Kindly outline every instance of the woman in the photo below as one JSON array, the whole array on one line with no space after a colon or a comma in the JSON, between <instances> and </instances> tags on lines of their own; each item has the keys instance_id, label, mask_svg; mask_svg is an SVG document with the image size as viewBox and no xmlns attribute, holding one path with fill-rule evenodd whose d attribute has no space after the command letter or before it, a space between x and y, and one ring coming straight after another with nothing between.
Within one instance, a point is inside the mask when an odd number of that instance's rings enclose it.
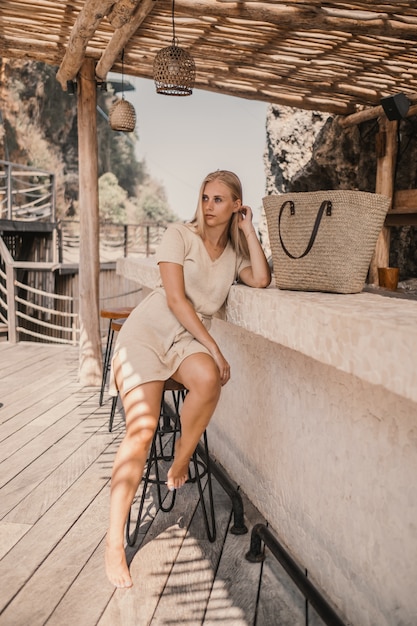
<instances>
[{"instance_id":1,"label":"woman","mask_svg":"<svg viewBox=\"0 0 417 626\"><path fill-rule=\"evenodd\" d=\"M106 569L109 580L117 587L130 587L132 583L124 552L124 528L130 507L141 479L148 452L158 421L164 381L171 377L186 387L188 391L181 412L181 436L176 443L174 460L167 477L168 489L179 489L187 481L189 461L217 405L221 388L230 379L230 366L209 331L211 317L221 308L235 279L251 287L266 288L271 278L269 267L253 226L251 208L242 205L242 192L240 180L233 172L219 170L208 175L202 183L196 214L191 224L171 224L166 231L157 253L161 283L129 316L119 334L112 362L111 393L120 392L126 417L126 433L115 458L111 484L110 520L106 545Z\"/></svg>"}]
</instances>

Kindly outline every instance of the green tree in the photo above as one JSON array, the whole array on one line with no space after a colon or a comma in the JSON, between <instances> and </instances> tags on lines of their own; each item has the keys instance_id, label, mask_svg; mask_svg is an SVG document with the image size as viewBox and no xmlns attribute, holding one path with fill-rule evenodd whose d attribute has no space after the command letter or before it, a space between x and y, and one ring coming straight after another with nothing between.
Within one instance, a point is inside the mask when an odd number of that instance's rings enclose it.
<instances>
[{"instance_id":1,"label":"green tree","mask_svg":"<svg viewBox=\"0 0 417 626\"><path fill-rule=\"evenodd\" d=\"M126 222L126 208L127 192L119 184L116 176L112 172L107 172L100 177L98 182L99 190L99 206L100 220L105 221L109 221L121 224Z\"/></svg>"},{"instance_id":2,"label":"green tree","mask_svg":"<svg viewBox=\"0 0 417 626\"><path fill-rule=\"evenodd\" d=\"M78 218L78 157L77 96L63 90L56 79L57 67L34 61L13 59L3 63L5 82L3 89L4 102L2 106L3 124L3 140L0 144L0 158L27 165L34 165L55 173L57 186L57 218L67 217ZM163 186L153 180L147 171L146 162L137 160L135 149L138 138L137 134L116 132L111 129L106 118L115 98L114 93L98 91L97 133L98 137L98 174L101 181L100 204L102 219L113 219L118 222L142 219L158 219L162 221L172 221L178 218L169 209ZM109 172L115 177L108 180ZM149 187L148 194L144 193L145 187Z\"/></svg>"},{"instance_id":3,"label":"green tree","mask_svg":"<svg viewBox=\"0 0 417 626\"><path fill-rule=\"evenodd\" d=\"M139 190L138 196L136 200L137 211L136 216L137 221L149 221L172 222L179 219L173 211L169 207L164 187L157 181L148 177Z\"/></svg>"}]
</instances>

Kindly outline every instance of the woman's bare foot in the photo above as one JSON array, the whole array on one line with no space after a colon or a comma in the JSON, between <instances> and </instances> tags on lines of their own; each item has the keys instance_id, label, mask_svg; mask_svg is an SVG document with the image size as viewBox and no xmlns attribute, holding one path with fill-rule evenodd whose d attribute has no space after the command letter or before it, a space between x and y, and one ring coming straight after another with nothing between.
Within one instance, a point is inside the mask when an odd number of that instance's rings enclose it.
<instances>
[{"instance_id":1,"label":"woman's bare foot","mask_svg":"<svg viewBox=\"0 0 417 626\"><path fill-rule=\"evenodd\" d=\"M181 441L182 440L178 439L175 446L175 454L173 463L167 474L167 485L169 490L172 491L180 488L184 485L188 478L189 462L189 458L183 459L181 457Z\"/></svg>"},{"instance_id":2,"label":"woman's bare foot","mask_svg":"<svg viewBox=\"0 0 417 626\"><path fill-rule=\"evenodd\" d=\"M122 588L129 588L133 585L127 564L124 548L120 547L111 546L108 541L106 542L105 559L106 573L109 580L115 587Z\"/></svg>"}]
</instances>

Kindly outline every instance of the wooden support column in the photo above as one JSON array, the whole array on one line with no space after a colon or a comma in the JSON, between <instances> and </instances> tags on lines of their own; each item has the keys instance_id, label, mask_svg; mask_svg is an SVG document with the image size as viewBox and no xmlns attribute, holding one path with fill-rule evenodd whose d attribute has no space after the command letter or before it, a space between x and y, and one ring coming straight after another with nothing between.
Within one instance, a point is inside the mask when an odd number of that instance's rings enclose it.
<instances>
[{"instance_id":1,"label":"wooden support column","mask_svg":"<svg viewBox=\"0 0 417 626\"><path fill-rule=\"evenodd\" d=\"M81 68L78 80L78 143L79 165L79 202L80 226L79 294L80 344L80 382L84 385L98 386L101 381L102 353L99 326L99 221L98 198L98 161L96 107L97 102L95 74L95 64L93 59L85 59Z\"/></svg>"},{"instance_id":2,"label":"wooden support column","mask_svg":"<svg viewBox=\"0 0 417 626\"><path fill-rule=\"evenodd\" d=\"M8 336L8 341L15 344L18 340L16 309L16 301L15 299L16 293L14 281L15 281L15 268L13 259L6 245L0 236L0 256L2 257L5 264L6 277L7 299L7 314Z\"/></svg>"},{"instance_id":3,"label":"wooden support column","mask_svg":"<svg viewBox=\"0 0 417 626\"><path fill-rule=\"evenodd\" d=\"M394 188L395 167L398 147L397 136L398 121L390 121L383 115L379 121L379 133L377 136L377 154L376 193L391 197L391 207L395 189ZM378 284L378 274L377 267L389 267L390 228L384 226L379 235L373 257L371 261L369 275L369 282L372 284Z\"/></svg>"}]
</instances>

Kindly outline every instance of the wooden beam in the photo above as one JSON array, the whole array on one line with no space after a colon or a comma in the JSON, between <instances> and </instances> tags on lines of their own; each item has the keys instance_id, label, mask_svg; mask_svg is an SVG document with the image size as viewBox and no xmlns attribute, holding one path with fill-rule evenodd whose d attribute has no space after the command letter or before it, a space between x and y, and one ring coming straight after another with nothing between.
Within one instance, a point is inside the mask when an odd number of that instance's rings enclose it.
<instances>
[{"instance_id":1,"label":"wooden beam","mask_svg":"<svg viewBox=\"0 0 417 626\"><path fill-rule=\"evenodd\" d=\"M381 150L377 160L376 193L392 198L394 194L394 180L395 166L398 148L397 135L398 121L388 121L385 116L380 119L379 126L379 132L384 134L384 141L379 143L384 144L384 150ZM369 282L372 284L378 284L378 267L385 267L389 266L390 229L384 226L379 235L373 257L371 261L369 275Z\"/></svg>"},{"instance_id":2,"label":"wooden beam","mask_svg":"<svg viewBox=\"0 0 417 626\"><path fill-rule=\"evenodd\" d=\"M78 133L79 177L80 235L79 286L80 355L80 380L83 385L100 385L102 369L102 352L100 335L99 298L99 221L98 198L98 159L96 109L97 99L94 60L87 59L83 62L78 83Z\"/></svg>"},{"instance_id":3,"label":"wooden beam","mask_svg":"<svg viewBox=\"0 0 417 626\"><path fill-rule=\"evenodd\" d=\"M130 21L132 15L137 5L140 0L120 0L112 6L110 11L108 15L108 19L112 26L116 29L121 27Z\"/></svg>"},{"instance_id":4,"label":"wooden beam","mask_svg":"<svg viewBox=\"0 0 417 626\"><path fill-rule=\"evenodd\" d=\"M380 104L378 106L354 113L344 118L339 118L339 124L344 128L350 127L385 115L384 109ZM407 117L417 114L417 105L412 105L409 109L406 116ZM417 101L417 92L412 94L406 94L408 100L412 103Z\"/></svg>"},{"instance_id":5,"label":"wooden beam","mask_svg":"<svg viewBox=\"0 0 417 626\"><path fill-rule=\"evenodd\" d=\"M408 23L407 19L402 19L400 11L374 10L360 11L354 9L348 10L339 10L334 7L324 7L322 3L296 3L258 2L247 2L225 1L208 2L204 0L175 0L175 6L176 12L193 16L209 16L256 21L279 25L284 29L307 30L315 30L323 32L335 32L339 31L353 34L362 33L368 36L374 34L380 36L386 35L391 37L407 35L411 39L417 40L415 25Z\"/></svg>"},{"instance_id":6,"label":"wooden beam","mask_svg":"<svg viewBox=\"0 0 417 626\"><path fill-rule=\"evenodd\" d=\"M398 227L403 226L417 226L417 213L411 214L396 214L392 212L388 212L384 224L386 227L390 227L394 226Z\"/></svg>"},{"instance_id":7,"label":"wooden beam","mask_svg":"<svg viewBox=\"0 0 417 626\"><path fill-rule=\"evenodd\" d=\"M101 58L96 67L96 75L100 80L104 80L114 64L116 59L121 53L127 44L129 40L156 5L157 0L142 0L137 6L131 17L130 21L116 31L103 53Z\"/></svg>"},{"instance_id":8,"label":"wooden beam","mask_svg":"<svg viewBox=\"0 0 417 626\"><path fill-rule=\"evenodd\" d=\"M400 190L395 192L393 201L393 205L388 214L417 214L417 189L408 189L406 190Z\"/></svg>"},{"instance_id":9,"label":"wooden beam","mask_svg":"<svg viewBox=\"0 0 417 626\"><path fill-rule=\"evenodd\" d=\"M16 296L15 283L15 275L14 260L9 251L1 236L0 238L0 256L2 256L5 266L6 277L7 297L7 313L8 335L8 341L11 343L17 343L18 337L16 327L17 326L16 307L15 294Z\"/></svg>"},{"instance_id":10,"label":"wooden beam","mask_svg":"<svg viewBox=\"0 0 417 626\"><path fill-rule=\"evenodd\" d=\"M88 42L94 34L100 23L110 10L115 0L87 0L84 5L77 18L71 33L63 60L59 68L56 76L63 89L67 90L67 81L72 80L75 78L83 62Z\"/></svg>"}]
</instances>

